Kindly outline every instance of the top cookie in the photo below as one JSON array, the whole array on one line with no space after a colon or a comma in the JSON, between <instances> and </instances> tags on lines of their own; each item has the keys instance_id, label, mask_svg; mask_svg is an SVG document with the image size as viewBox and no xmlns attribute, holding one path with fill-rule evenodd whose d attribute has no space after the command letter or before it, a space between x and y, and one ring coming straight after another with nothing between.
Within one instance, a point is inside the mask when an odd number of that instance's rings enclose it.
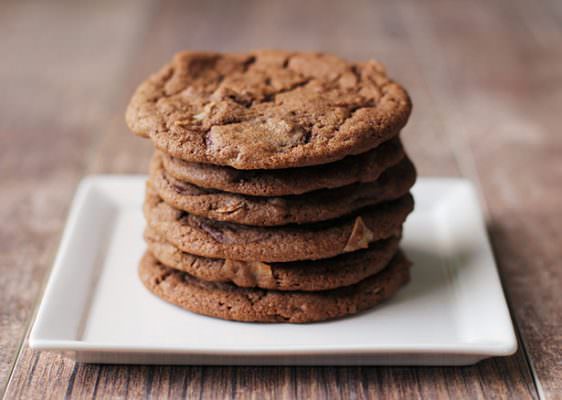
<instances>
[{"instance_id":1,"label":"top cookie","mask_svg":"<svg viewBox=\"0 0 562 400\"><path fill-rule=\"evenodd\" d=\"M170 63L139 86L132 98L126 113L127 124L132 131L141 136L150 137L159 149L185 161L231 166L238 169L272 169L308 166L336 161L348 155L362 153L397 135L408 119L411 109L411 103L406 90L388 78L382 66L374 61L351 63L329 54L274 51L259 51L246 54L228 54L193 52L178 53Z\"/></svg>"}]
</instances>

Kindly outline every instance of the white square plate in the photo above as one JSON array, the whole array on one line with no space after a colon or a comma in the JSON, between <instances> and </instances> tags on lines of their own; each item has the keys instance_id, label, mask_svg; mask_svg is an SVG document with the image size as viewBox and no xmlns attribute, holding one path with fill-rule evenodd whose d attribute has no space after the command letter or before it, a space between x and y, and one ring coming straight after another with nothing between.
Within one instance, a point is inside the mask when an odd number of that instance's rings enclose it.
<instances>
[{"instance_id":1,"label":"white square plate","mask_svg":"<svg viewBox=\"0 0 562 400\"><path fill-rule=\"evenodd\" d=\"M413 263L411 283L388 302L359 315L334 321L302 325L229 322L193 314L159 300L145 289L137 277L137 264L145 248L142 236L144 221L141 210L145 176L94 176L84 180L78 189L55 263L29 339L30 346L35 349L62 352L81 362L120 363L291 365L467 365L492 356L505 356L516 352L517 344L475 192L469 181L460 179L420 178L413 190L417 208L406 223L403 246Z\"/></svg>"}]
</instances>

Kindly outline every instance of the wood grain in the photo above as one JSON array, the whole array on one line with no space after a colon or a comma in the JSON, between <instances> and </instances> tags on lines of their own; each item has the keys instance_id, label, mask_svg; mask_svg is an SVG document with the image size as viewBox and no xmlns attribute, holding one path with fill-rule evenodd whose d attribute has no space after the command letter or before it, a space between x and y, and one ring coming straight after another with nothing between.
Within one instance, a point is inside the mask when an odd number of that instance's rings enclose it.
<instances>
[{"instance_id":1,"label":"wood grain","mask_svg":"<svg viewBox=\"0 0 562 400\"><path fill-rule=\"evenodd\" d=\"M103 2L88 6L71 2L49 3L4 3L0 5L0 51L14 56L0 63L0 80L8 97L0 97L0 178L3 185L0 200L0 273L0 390L7 383L5 398L280 398L538 398L558 398L561 392L560 350L560 244L562 220L560 210L562 136L555 130L562 90L561 11L555 1L532 5L523 1L471 2L370 2L306 1L276 2ZM357 59L372 57L380 58L412 94L416 110L403 138L422 175L466 175L478 183L489 214L490 232L509 300L527 352L519 351L515 356L488 360L469 368L391 368L181 367L81 365L54 354L32 352L26 345L18 352L43 281L52 260L75 185L84 173L146 172L151 144L128 133L123 121L124 108L135 85L181 48L241 50L260 47L326 50Z\"/></svg>"},{"instance_id":2,"label":"wood grain","mask_svg":"<svg viewBox=\"0 0 562 400\"><path fill-rule=\"evenodd\" d=\"M0 97L0 177L2 184L0 215L0 275L0 386L0 392L4 387L24 335L40 288L53 257L71 197L91 155L91 148L110 110L107 106L124 71L126 61L122 54L132 45L139 23L143 22L131 3L72 6L64 3L14 3L2 3L0 13L1 40L0 51L3 55L0 70L2 93ZM127 20L127 15L133 16L133 20Z\"/></svg>"},{"instance_id":3,"label":"wood grain","mask_svg":"<svg viewBox=\"0 0 562 400\"><path fill-rule=\"evenodd\" d=\"M529 12L525 2L508 9L496 4L484 13L485 3L465 10L462 17L455 13L451 3L443 1L431 13L413 1L404 12L413 37L417 37L417 47L422 54L430 54L446 62L447 68L435 74L432 58L420 56L431 87L440 101L439 108L444 111L446 128L459 134L455 136L457 152L465 173L480 184L482 196L488 209L489 229L508 297L542 396L554 398L562 395L562 321L560 312L562 308L560 260L562 256L562 214L559 209L562 196L562 139L556 110L562 102L562 54L561 49L562 29L552 30L555 21L543 7L533 7ZM482 58L477 64L472 62L471 49L478 52ZM442 27L453 25L457 28L450 32ZM460 87L464 95L458 97Z\"/></svg>"}]
</instances>

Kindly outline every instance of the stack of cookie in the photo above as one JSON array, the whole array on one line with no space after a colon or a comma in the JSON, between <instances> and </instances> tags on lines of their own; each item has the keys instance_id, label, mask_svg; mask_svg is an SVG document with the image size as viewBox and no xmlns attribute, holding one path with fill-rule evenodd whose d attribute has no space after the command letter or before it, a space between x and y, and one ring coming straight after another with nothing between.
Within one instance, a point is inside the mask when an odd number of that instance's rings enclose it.
<instances>
[{"instance_id":1,"label":"stack of cookie","mask_svg":"<svg viewBox=\"0 0 562 400\"><path fill-rule=\"evenodd\" d=\"M274 51L261 51L248 54L180 53L167 65L139 86L131 101L125 119L135 134L151 138L156 148L151 164L144 209L147 222L145 237L148 249L140 264L140 277L147 288L157 296L194 312L229 320L302 323L337 318L367 309L390 297L409 280L409 263L399 249L402 226L414 203L409 191L417 175L398 137L410 114L411 105L407 92L389 78L378 62L350 63L331 55Z\"/></svg>"}]
</instances>

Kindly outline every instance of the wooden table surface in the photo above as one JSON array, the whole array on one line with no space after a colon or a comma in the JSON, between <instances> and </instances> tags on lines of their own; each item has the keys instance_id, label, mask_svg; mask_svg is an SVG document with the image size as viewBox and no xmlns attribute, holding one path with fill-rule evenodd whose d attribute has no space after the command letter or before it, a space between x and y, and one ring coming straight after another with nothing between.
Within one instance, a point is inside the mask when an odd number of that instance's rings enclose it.
<instances>
[{"instance_id":1,"label":"wooden table surface","mask_svg":"<svg viewBox=\"0 0 562 400\"><path fill-rule=\"evenodd\" d=\"M140 397L175 398L180 396L206 398L365 398L381 396L396 398L562 398L562 339L561 334L562 236L562 1L449 1L260 1L154 2L129 0L94 2L0 2L0 277L0 393L7 398L136 398ZM57 248L72 197L80 178L89 173L145 173L152 145L128 133L123 121L124 109L134 87L179 49L241 50L264 47L332 51L351 59L379 58L411 93L416 108L404 135L405 143L422 175L467 176L477 185L487 216L489 233L520 342L520 350L512 357L485 360L475 366L455 368L326 367L322 368L134 366L81 365L56 354L32 352L26 344L27 332Z\"/></svg>"}]
</instances>

